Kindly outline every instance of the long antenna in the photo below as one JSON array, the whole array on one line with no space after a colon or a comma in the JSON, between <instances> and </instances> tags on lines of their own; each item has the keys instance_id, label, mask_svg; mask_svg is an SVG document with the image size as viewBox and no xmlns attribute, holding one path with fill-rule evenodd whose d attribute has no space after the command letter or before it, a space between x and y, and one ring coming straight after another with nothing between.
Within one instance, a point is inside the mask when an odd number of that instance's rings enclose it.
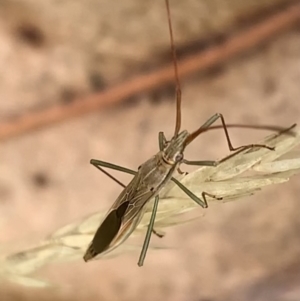
<instances>
[{"instance_id":1,"label":"long antenna","mask_svg":"<svg viewBox=\"0 0 300 301\"><path fill-rule=\"evenodd\" d=\"M175 79L176 83L176 119L174 136L175 138L178 134L180 130L181 126L181 90L178 72L177 60L176 51L174 44L173 32L172 27L171 16L169 4L169 0L165 0L166 4L168 19L169 30L170 36L171 48L174 66Z\"/></svg>"}]
</instances>

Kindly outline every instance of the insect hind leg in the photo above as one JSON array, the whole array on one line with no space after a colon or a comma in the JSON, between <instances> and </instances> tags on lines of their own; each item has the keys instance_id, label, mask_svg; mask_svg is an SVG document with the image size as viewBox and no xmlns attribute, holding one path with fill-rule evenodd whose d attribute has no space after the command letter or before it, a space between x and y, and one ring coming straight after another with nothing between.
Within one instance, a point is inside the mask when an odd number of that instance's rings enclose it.
<instances>
[{"instance_id":1,"label":"insect hind leg","mask_svg":"<svg viewBox=\"0 0 300 301\"><path fill-rule=\"evenodd\" d=\"M223 198L224 197L219 197L213 194L206 192L202 192L202 197L205 203L207 204L207 198L206 198L207 196L213 198L217 200L222 200Z\"/></svg>"},{"instance_id":2,"label":"insect hind leg","mask_svg":"<svg viewBox=\"0 0 300 301\"><path fill-rule=\"evenodd\" d=\"M160 238L162 238L166 235L165 234L161 232L154 229L152 231L153 234Z\"/></svg>"},{"instance_id":3,"label":"insect hind leg","mask_svg":"<svg viewBox=\"0 0 300 301\"><path fill-rule=\"evenodd\" d=\"M157 232L153 229L154 225L155 219L158 206L159 198L158 194L155 198L155 199L151 216L146 234L142 249L138 262L138 266L140 267L143 266L144 262L146 256L150 241L151 237L151 234Z\"/></svg>"}]
</instances>

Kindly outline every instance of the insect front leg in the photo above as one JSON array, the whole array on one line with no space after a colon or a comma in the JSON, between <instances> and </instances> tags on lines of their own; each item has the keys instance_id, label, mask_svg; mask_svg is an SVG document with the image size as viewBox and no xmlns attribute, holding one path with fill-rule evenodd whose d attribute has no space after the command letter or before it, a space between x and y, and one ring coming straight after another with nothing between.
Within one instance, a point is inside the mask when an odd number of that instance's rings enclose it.
<instances>
[{"instance_id":1,"label":"insect front leg","mask_svg":"<svg viewBox=\"0 0 300 301\"><path fill-rule=\"evenodd\" d=\"M215 122L220 118L222 123L222 126L224 130L228 146L230 151L236 151L235 153L228 156L221 160L217 161L190 161L185 159L181 162L188 165L207 166L216 166L220 163L225 161L243 151L255 147L266 148L270 150L274 150L276 148L261 144L253 144L245 145L238 147L233 147L231 142L225 121L225 120L222 114L218 113L216 113L210 118L197 130L190 135L187 140L187 144L191 143L194 139L208 128Z\"/></svg>"},{"instance_id":2,"label":"insect front leg","mask_svg":"<svg viewBox=\"0 0 300 301\"><path fill-rule=\"evenodd\" d=\"M258 147L265 148L270 150L274 150L274 147L271 147L264 144L253 144L245 145L237 147L233 147L229 135L225 121L225 120L222 114L218 113L216 113L211 117L197 130L190 135L187 140L187 144L191 143L192 141L208 128L219 119L221 119L222 126L224 130L228 146L230 151L235 151L249 149L254 147Z\"/></svg>"}]
</instances>

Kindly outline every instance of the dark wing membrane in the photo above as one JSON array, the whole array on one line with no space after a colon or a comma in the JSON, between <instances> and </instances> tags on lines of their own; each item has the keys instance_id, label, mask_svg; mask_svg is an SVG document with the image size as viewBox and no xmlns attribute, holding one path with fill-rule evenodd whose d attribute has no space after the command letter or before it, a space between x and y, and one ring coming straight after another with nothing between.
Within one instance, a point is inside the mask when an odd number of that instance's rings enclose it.
<instances>
[{"instance_id":1,"label":"dark wing membrane","mask_svg":"<svg viewBox=\"0 0 300 301\"><path fill-rule=\"evenodd\" d=\"M101 253L108 248L113 239L115 238L119 231L122 223L122 219L130 202L125 202L116 209L110 212L104 220L96 232L96 233L91 244L86 252L84 256L84 260L87 261Z\"/></svg>"}]
</instances>

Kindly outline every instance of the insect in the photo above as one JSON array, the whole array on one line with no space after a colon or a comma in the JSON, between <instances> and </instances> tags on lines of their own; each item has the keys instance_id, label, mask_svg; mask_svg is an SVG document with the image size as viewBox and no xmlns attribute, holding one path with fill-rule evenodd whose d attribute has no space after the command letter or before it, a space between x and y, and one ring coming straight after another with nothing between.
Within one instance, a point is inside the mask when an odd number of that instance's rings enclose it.
<instances>
[{"instance_id":1,"label":"insect","mask_svg":"<svg viewBox=\"0 0 300 301\"><path fill-rule=\"evenodd\" d=\"M192 133L185 130L181 130L181 91L171 20L169 1L165 0L167 10L168 22L176 85L176 119L174 135L169 141L161 131L158 136L159 144L159 151L152 157L144 163L135 171L103 161L93 159L89 162L123 187L123 190L107 213L103 221L97 231L84 256L84 260L88 261L100 254L104 254L110 252L124 242L136 228L144 214L147 205L152 198L155 198L152 213L142 249L138 262L139 267L143 265L146 255L152 233L161 236L154 229L154 225L159 199L159 192L169 181L173 181L176 185L194 201L203 208L208 208L207 196L218 199L219 197L203 191L201 199L176 179L172 175L177 171L181 173L179 168L181 164L204 166L216 166L224 160L218 161L191 161L184 159L184 149L201 134L211 128L213 123L220 119L230 151L240 151L254 147L259 147L274 150L274 148L260 144L254 144L242 146L236 148L232 146L225 121L223 115L218 113L210 117L205 123ZM130 183L126 186L124 185L106 171L102 167L116 170L134 175Z\"/></svg>"}]
</instances>

